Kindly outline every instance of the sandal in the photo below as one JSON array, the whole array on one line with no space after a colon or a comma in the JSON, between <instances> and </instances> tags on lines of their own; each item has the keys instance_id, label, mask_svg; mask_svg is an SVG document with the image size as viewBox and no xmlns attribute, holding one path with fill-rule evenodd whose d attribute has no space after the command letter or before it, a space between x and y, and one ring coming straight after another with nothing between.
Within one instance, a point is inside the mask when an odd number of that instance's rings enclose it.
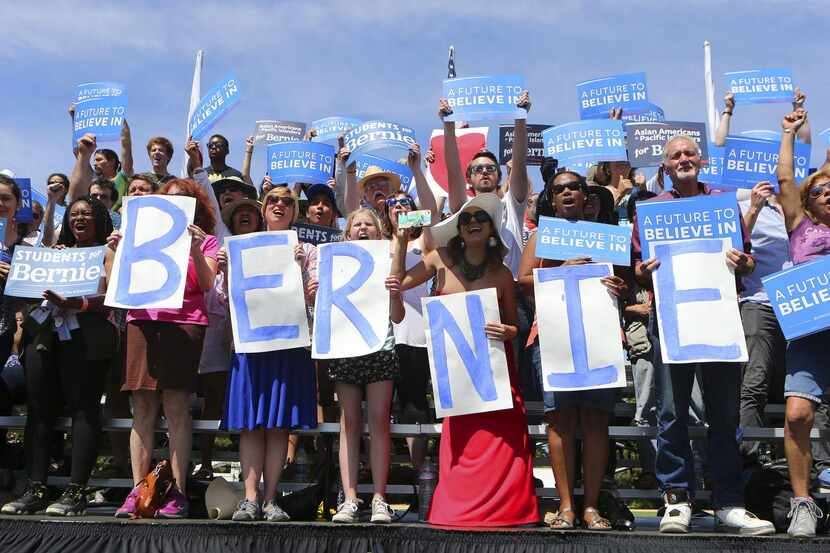
<instances>
[{"instance_id":1,"label":"sandal","mask_svg":"<svg viewBox=\"0 0 830 553\"><path fill-rule=\"evenodd\" d=\"M551 529L558 530L573 530L576 526L575 514L572 508L568 507L560 510L548 521L546 521ZM565 513L571 513L573 518L571 519L565 516Z\"/></svg>"},{"instance_id":2,"label":"sandal","mask_svg":"<svg viewBox=\"0 0 830 553\"><path fill-rule=\"evenodd\" d=\"M584 509L582 520L587 530L598 531L609 531L613 529L609 520L601 516L598 510L591 507L589 507ZM585 514L591 514L592 516L590 521L586 518Z\"/></svg>"}]
</instances>

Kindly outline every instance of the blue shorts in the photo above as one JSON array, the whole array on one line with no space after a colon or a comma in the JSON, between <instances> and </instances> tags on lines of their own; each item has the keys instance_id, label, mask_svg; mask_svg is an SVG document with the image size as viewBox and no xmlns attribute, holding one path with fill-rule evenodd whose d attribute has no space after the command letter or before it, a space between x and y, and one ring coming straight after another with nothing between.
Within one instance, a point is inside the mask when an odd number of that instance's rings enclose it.
<instances>
[{"instance_id":1,"label":"blue shorts","mask_svg":"<svg viewBox=\"0 0 830 553\"><path fill-rule=\"evenodd\" d=\"M574 407L584 407L602 410L609 413L613 413L616 399L616 390L611 388L577 391L565 391L559 392L543 391L544 411L546 413L565 408ZM540 386L540 390L544 388L539 344L538 340L533 344L531 358Z\"/></svg>"},{"instance_id":2,"label":"blue shorts","mask_svg":"<svg viewBox=\"0 0 830 553\"><path fill-rule=\"evenodd\" d=\"M821 403L821 398L830 388L830 329L794 340L789 343L786 354L786 361L787 371L784 390L784 397L801 397L816 403Z\"/></svg>"}]
</instances>

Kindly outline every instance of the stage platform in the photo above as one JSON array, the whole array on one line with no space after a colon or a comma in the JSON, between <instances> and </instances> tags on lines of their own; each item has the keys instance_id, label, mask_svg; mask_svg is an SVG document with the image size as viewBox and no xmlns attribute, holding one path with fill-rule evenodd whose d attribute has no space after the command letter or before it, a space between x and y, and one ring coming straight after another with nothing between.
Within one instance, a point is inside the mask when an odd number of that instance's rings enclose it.
<instances>
[{"instance_id":1,"label":"stage platform","mask_svg":"<svg viewBox=\"0 0 830 553\"><path fill-rule=\"evenodd\" d=\"M696 520L692 533L685 535L661 535L656 532L658 520L654 517L637 518L638 530L631 532L552 531L546 528L498 529L452 529L409 523L382 526L369 524L337 525L330 523L242 523L203 520L159 521L149 520L121 521L111 517L49 518L44 516L16 517L0 517L0 553L38 553L42 552L79 553L213 553L238 552L303 553L326 552L362 553L424 553L436 551L443 553L482 553L547 552L578 553L601 552L673 553L692 552L791 552L805 553L830 551L830 536L807 541L791 540L785 535L756 538L714 533L712 517Z\"/></svg>"}]
</instances>

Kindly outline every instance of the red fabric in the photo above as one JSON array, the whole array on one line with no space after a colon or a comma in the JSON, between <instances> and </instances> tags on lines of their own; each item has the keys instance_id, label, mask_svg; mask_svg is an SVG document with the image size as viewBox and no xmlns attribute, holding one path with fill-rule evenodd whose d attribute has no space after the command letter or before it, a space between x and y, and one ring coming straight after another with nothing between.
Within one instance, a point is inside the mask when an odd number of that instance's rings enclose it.
<instances>
[{"instance_id":1,"label":"red fabric","mask_svg":"<svg viewBox=\"0 0 830 553\"><path fill-rule=\"evenodd\" d=\"M514 526L540 522L532 474L532 458L527 426L526 411L516 385L518 381L510 342L505 342L514 405L513 409L444 418L440 445L439 478L428 515L429 523L442 526L483 527Z\"/></svg>"},{"instance_id":2,"label":"red fabric","mask_svg":"<svg viewBox=\"0 0 830 553\"><path fill-rule=\"evenodd\" d=\"M476 153L486 148L487 134L477 129L456 129L456 138L462 172L464 172ZM448 180L444 142L443 129L433 131L434 135L430 139L430 147L435 155L435 161L427 166L427 170L443 191L443 195L448 194ZM468 195L472 197L472 193L468 190Z\"/></svg>"}]
</instances>

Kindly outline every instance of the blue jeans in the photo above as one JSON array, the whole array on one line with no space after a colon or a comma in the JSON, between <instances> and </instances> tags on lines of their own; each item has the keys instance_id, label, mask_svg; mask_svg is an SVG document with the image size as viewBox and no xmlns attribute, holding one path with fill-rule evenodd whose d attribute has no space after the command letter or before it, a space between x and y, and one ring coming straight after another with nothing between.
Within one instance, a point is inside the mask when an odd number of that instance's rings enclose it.
<instances>
[{"instance_id":1,"label":"blue jeans","mask_svg":"<svg viewBox=\"0 0 830 553\"><path fill-rule=\"evenodd\" d=\"M696 370L700 376L700 383L707 421L709 425L707 439L707 458L713 481L712 501L715 507L744 506L742 463L737 435L739 416L739 396L741 376L741 364L724 362L680 364L662 364L659 340L655 338L654 360L657 395L658 429L655 471L663 492L672 489L685 489L693 497L696 479L694 463L688 430L690 402Z\"/></svg>"}]
</instances>

